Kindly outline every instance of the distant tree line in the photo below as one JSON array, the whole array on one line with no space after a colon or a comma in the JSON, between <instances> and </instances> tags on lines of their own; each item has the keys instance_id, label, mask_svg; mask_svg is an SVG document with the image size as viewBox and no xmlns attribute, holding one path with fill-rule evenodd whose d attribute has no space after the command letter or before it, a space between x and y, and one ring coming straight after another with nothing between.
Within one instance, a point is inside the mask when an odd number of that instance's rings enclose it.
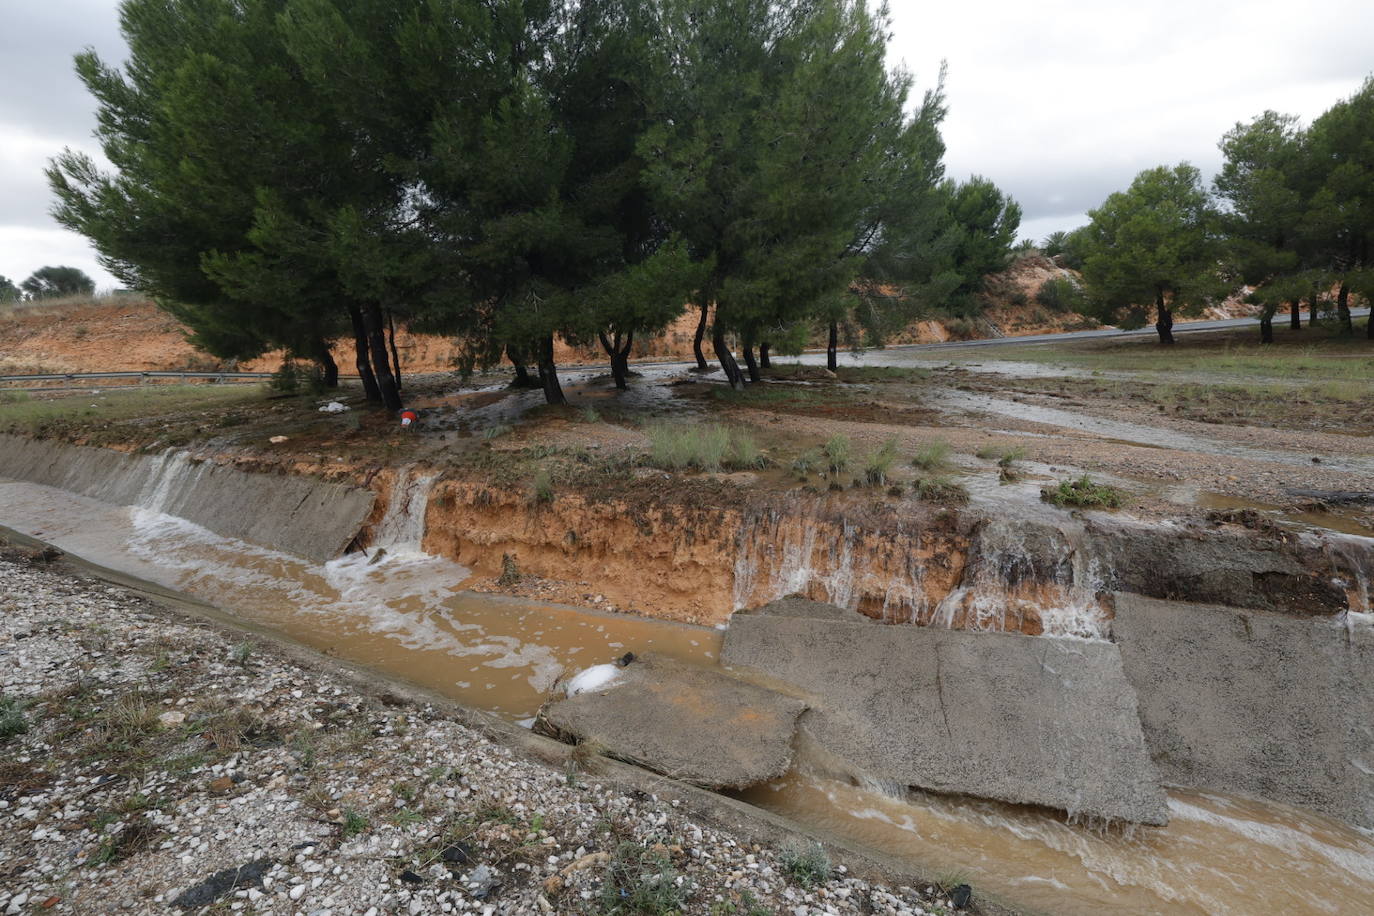
<instances>
[{"instance_id":1,"label":"distant tree line","mask_svg":"<svg viewBox=\"0 0 1374 916\"><path fill-rule=\"evenodd\" d=\"M48 169L59 221L92 239L108 269L130 287L151 294L190 329L194 343L219 357L251 358L276 347L322 365L328 383L337 378L328 341L350 335L367 396L393 409L401 407L399 368L387 339L397 322L460 340L464 370L510 360L521 378L533 364L549 403L562 403L553 340L605 348L616 384L624 387L633 341L660 333L689 307L698 316L697 361L706 368L706 341L733 387L756 379L771 350L796 352L815 331L828 332L833 367L837 342L877 343L925 309L969 310L987 271L1001 267L1019 226L1020 208L987 179L946 180L940 126L946 112L942 80L913 100L911 77L886 65L887 15L855 0L124 0L120 15L131 58L121 71L88 51L77 57L77 72L98 102L98 139L115 170L105 174L85 155L67 150Z\"/></svg>"},{"instance_id":2,"label":"distant tree line","mask_svg":"<svg viewBox=\"0 0 1374 916\"><path fill-rule=\"evenodd\" d=\"M94 281L83 271L78 268L67 266L45 266L35 271L21 283L17 285L7 277L0 275L0 302L32 301L70 296L93 295L95 288Z\"/></svg>"},{"instance_id":3,"label":"distant tree line","mask_svg":"<svg viewBox=\"0 0 1374 916\"><path fill-rule=\"evenodd\" d=\"M1127 190L1113 194L1090 215L1090 224L1068 233L1055 233L1045 240L1044 251L1083 273L1083 288L1075 307L1103 320L1139 327L1153 306L1160 343L1171 343L1174 315L1191 314L1238 293L1260 306L1261 340L1273 342L1273 317L1287 305L1292 329L1300 328L1299 307L1306 301L1313 321L1331 311L1345 333L1354 333L1349 301L1352 294L1374 297L1374 79L1370 77L1353 96L1337 103L1303 129L1296 117L1269 111L1228 131L1219 143L1225 163L1209 189L1197 169L1187 163L1141 171ZM1374 339L1373 320L1366 325L1367 337Z\"/></svg>"}]
</instances>

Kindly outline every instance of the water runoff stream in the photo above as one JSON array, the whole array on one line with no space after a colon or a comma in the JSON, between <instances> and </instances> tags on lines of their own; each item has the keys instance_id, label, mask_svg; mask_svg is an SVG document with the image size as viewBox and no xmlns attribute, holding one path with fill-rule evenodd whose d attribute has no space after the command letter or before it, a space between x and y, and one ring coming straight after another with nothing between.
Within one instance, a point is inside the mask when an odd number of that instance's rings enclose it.
<instances>
[{"instance_id":1,"label":"water runoff stream","mask_svg":"<svg viewBox=\"0 0 1374 916\"><path fill-rule=\"evenodd\" d=\"M269 629L304 644L522 723L529 720L558 678L631 651L664 653L695 664L716 665L722 636L717 630L465 592L466 568L422 552L423 517L433 478L400 475L373 549L320 565L219 535L159 510L164 498L177 487L178 462L168 462L166 474L131 506L116 506L48 487L0 479L0 522L92 562L208 602L253 627ZM1172 791L1169 826L1121 831L1071 823L1056 812L918 792L891 792L810 774L804 763L780 781L741 793L744 800L902 861L919 873L969 882L1031 911L1074 914L1130 913L1345 914L1374 912L1374 836L1302 810L1235 797Z\"/></svg>"}]
</instances>

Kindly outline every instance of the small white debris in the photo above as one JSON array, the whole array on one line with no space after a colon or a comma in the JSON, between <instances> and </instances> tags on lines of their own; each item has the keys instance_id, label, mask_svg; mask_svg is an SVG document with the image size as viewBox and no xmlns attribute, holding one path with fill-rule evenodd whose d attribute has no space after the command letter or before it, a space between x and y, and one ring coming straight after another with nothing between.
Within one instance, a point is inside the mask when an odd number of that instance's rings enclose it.
<instances>
[{"instance_id":1,"label":"small white debris","mask_svg":"<svg viewBox=\"0 0 1374 916\"><path fill-rule=\"evenodd\" d=\"M616 685L621 679L621 671L615 664L607 663L588 668L580 672L566 683L565 690L567 696L572 697L584 692L605 689Z\"/></svg>"}]
</instances>

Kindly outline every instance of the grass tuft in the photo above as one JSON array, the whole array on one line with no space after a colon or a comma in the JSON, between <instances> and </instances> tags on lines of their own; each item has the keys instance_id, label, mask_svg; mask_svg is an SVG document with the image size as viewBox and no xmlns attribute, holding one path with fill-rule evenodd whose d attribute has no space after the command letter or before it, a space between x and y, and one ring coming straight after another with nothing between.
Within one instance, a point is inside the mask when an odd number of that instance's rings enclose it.
<instances>
[{"instance_id":1,"label":"grass tuft","mask_svg":"<svg viewBox=\"0 0 1374 916\"><path fill-rule=\"evenodd\" d=\"M744 430L732 429L716 424L659 421L650 425L646 431L651 441L649 463L657 467L672 470L692 469L710 472L718 471L725 467L740 469L757 469L766 465L767 460L753 436Z\"/></svg>"},{"instance_id":2,"label":"grass tuft","mask_svg":"<svg viewBox=\"0 0 1374 916\"><path fill-rule=\"evenodd\" d=\"M692 886L686 881L680 882L676 871L665 856L627 841L619 845L606 865L598 902L601 916L668 916L685 912L685 907L692 894Z\"/></svg>"},{"instance_id":3,"label":"grass tuft","mask_svg":"<svg viewBox=\"0 0 1374 916\"><path fill-rule=\"evenodd\" d=\"M1095 482L1085 473L1080 479L1061 481L1055 486L1042 488L1041 499L1060 507L1109 508L1117 508L1123 503L1120 491L1109 485Z\"/></svg>"},{"instance_id":4,"label":"grass tuft","mask_svg":"<svg viewBox=\"0 0 1374 916\"><path fill-rule=\"evenodd\" d=\"M949 468L950 445L945 440L936 440L916 451L912 459L912 466L930 472L937 472Z\"/></svg>"},{"instance_id":5,"label":"grass tuft","mask_svg":"<svg viewBox=\"0 0 1374 916\"><path fill-rule=\"evenodd\" d=\"M864 461L864 477L870 486L886 486L891 469L897 458L897 439L893 437L885 441L880 447L869 454Z\"/></svg>"},{"instance_id":6,"label":"grass tuft","mask_svg":"<svg viewBox=\"0 0 1374 916\"><path fill-rule=\"evenodd\" d=\"M851 451L851 444L848 436L841 434L834 434L825 444L822 450L826 460L828 469L831 474L843 473L849 467Z\"/></svg>"},{"instance_id":7,"label":"grass tuft","mask_svg":"<svg viewBox=\"0 0 1374 916\"><path fill-rule=\"evenodd\" d=\"M968 491L961 485L947 477L937 475L917 479L914 483L912 489L913 494L922 501L944 505L963 505L969 501Z\"/></svg>"},{"instance_id":8,"label":"grass tuft","mask_svg":"<svg viewBox=\"0 0 1374 916\"><path fill-rule=\"evenodd\" d=\"M555 498L555 492L549 471L545 468L539 468L536 472L532 485L533 498L536 504L551 504Z\"/></svg>"}]
</instances>

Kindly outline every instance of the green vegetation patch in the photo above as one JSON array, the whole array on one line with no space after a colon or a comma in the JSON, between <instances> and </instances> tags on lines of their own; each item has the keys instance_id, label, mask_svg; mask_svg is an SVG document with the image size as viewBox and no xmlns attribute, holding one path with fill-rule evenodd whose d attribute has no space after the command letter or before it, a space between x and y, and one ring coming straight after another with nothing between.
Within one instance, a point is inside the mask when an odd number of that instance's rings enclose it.
<instances>
[{"instance_id":1,"label":"green vegetation patch","mask_svg":"<svg viewBox=\"0 0 1374 916\"><path fill-rule=\"evenodd\" d=\"M696 470L712 472L725 468L740 469L755 469L765 466L766 458L753 436L744 430L713 424L659 421L647 426L646 431L651 441L648 464L670 470Z\"/></svg>"},{"instance_id":2,"label":"green vegetation patch","mask_svg":"<svg viewBox=\"0 0 1374 916\"><path fill-rule=\"evenodd\" d=\"M1066 507L1101 508L1118 508L1122 502L1122 496L1119 490L1109 485L1095 482L1086 474L1074 480L1060 481L1056 486L1043 488L1041 492L1042 499L1057 506Z\"/></svg>"}]
</instances>

